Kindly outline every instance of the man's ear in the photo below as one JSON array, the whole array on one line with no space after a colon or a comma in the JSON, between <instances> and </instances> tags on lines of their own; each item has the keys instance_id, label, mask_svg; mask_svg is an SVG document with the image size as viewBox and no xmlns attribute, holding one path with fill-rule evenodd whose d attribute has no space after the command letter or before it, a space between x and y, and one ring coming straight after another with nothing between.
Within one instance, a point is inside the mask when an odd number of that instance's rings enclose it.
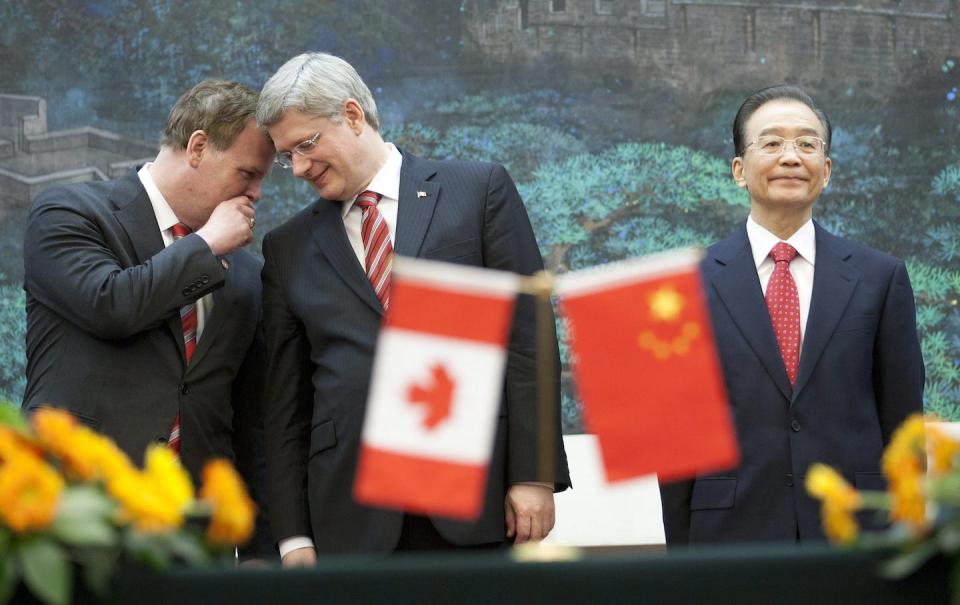
<instances>
[{"instance_id":1,"label":"man's ear","mask_svg":"<svg viewBox=\"0 0 960 605\"><path fill-rule=\"evenodd\" d=\"M832 162L830 158L826 156L825 160L824 171L824 181L823 185L825 189L828 186L829 180L832 173Z\"/></svg>"},{"instance_id":2,"label":"man's ear","mask_svg":"<svg viewBox=\"0 0 960 605\"><path fill-rule=\"evenodd\" d=\"M346 123L351 130L358 135L362 132L363 126L365 123L365 112L357 101L350 97L345 103L343 115Z\"/></svg>"},{"instance_id":3,"label":"man's ear","mask_svg":"<svg viewBox=\"0 0 960 605\"><path fill-rule=\"evenodd\" d=\"M732 175L736 184L742 188L746 188L746 180L744 174L744 166L742 157L738 156L732 159L731 167Z\"/></svg>"},{"instance_id":4,"label":"man's ear","mask_svg":"<svg viewBox=\"0 0 960 605\"><path fill-rule=\"evenodd\" d=\"M195 130L187 141L186 152L191 167L198 168L204 154L208 152L210 144L208 135L202 130Z\"/></svg>"}]
</instances>

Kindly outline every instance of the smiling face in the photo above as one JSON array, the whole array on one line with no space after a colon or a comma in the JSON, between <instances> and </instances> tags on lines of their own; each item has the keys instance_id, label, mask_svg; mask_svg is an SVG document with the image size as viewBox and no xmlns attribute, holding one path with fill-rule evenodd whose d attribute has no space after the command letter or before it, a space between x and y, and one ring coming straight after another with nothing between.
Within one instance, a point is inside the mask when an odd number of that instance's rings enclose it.
<instances>
[{"instance_id":1,"label":"smiling face","mask_svg":"<svg viewBox=\"0 0 960 605\"><path fill-rule=\"evenodd\" d=\"M336 201L350 200L364 189L376 173L376 166L371 167L369 145L362 135L364 130L363 114L354 112L354 103L350 101L339 123L295 110L287 110L280 120L266 127L279 152L292 151L300 144L318 135L313 146L302 154L295 152L291 153L293 175L308 181L325 199Z\"/></svg>"},{"instance_id":2,"label":"smiling face","mask_svg":"<svg viewBox=\"0 0 960 605\"><path fill-rule=\"evenodd\" d=\"M813 203L820 195L829 180L831 169L831 160L825 153L799 154L793 144L787 143L780 155L765 155L758 150L756 145L749 145L744 151L742 157L734 158L732 165L733 176L738 185L747 189L750 195L752 213L775 214L805 214L809 217ZM744 139L748 144L765 135L777 135L789 140L801 136L810 135L826 139L824 126L813 111L804 103L788 99L770 101L759 107L746 122L744 130Z\"/></svg>"}]
</instances>

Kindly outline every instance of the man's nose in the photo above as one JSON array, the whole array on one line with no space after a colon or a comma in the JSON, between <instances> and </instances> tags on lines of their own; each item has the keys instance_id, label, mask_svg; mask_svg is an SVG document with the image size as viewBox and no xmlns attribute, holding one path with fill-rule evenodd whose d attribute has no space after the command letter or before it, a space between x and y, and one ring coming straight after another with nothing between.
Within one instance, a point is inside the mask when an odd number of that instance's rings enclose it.
<instances>
[{"instance_id":1,"label":"man's nose","mask_svg":"<svg viewBox=\"0 0 960 605\"><path fill-rule=\"evenodd\" d=\"M253 202L257 202L261 199L262 193L262 181L258 180L250 186L244 195L249 198Z\"/></svg>"},{"instance_id":2,"label":"man's nose","mask_svg":"<svg viewBox=\"0 0 960 605\"><path fill-rule=\"evenodd\" d=\"M291 158L293 175L299 178L304 178L305 175L311 164L311 160L310 160L304 156L297 153L293 153Z\"/></svg>"},{"instance_id":3,"label":"man's nose","mask_svg":"<svg viewBox=\"0 0 960 605\"><path fill-rule=\"evenodd\" d=\"M784 148L781 153L780 158L780 162L785 163L800 163L800 157L797 150L796 141L788 140L784 142Z\"/></svg>"}]
</instances>

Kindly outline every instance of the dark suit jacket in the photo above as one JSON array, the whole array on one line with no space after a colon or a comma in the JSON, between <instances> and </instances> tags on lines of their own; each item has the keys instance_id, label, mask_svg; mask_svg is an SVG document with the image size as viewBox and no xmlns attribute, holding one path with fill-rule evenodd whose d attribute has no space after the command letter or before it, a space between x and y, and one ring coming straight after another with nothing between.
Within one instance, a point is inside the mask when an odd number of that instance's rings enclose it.
<instances>
[{"instance_id":1,"label":"dark suit jacket","mask_svg":"<svg viewBox=\"0 0 960 605\"><path fill-rule=\"evenodd\" d=\"M166 441L179 409L181 413L181 460L196 482L207 459L222 456L233 459L251 487L255 499L262 503L262 416L261 405L264 350L258 326L261 313L260 262L243 250L225 256L230 268L226 270L199 235L190 235L165 249L149 198L135 171L119 180L78 184L41 192L30 208L24 242L25 281L27 316L27 382L23 407L29 411L47 405L67 409L81 421L109 436L138 464L148 444ZM190 365L186 365L179 308L213 291L214 303Z\"/></svg>"},{"instance_id":2,"label":"dark suit jacket","mask_svg":"<svg viewBox=\"0 0 960 605\"><path fill-rule=\"evenodd\" d=\"M266 431L272 522L277 540L297 535L312 536L319 553L390 551L397 546L403 513L358 505L352 495L361 431L376 342L383 311L347 237L341 216L341 203L320 199L264 238L264 320L268 359ZM395 253L530 274L542 269L542 262L523 203L506 171L497 164L428 161L406 154L402 161ZM509 483L537 480L536 441L536 351L532 300L519 299L510 343L503 399L482 515L474 524L435 519L434 524L446 539L459 545L504 541L504 495ZM570 484L558 423L554 427L557 490ZM556 349L547 362L558 363Z\"/></svg>"},{"instance_id":3,"label":"dark suit jacket","mask_svg":"<svg viewBox=\"0 0 960 605\"><path fill-rule=\"evenodd\" d=\"M879 467L882 451L895 428L911 413L922 411L924 369L916 330L913 294L904 264L898 259L832 235L816 225L816 259L812 295L796 383L791 390L767 311L745 228L711 247L701 265L709 307L742 457L739 467L662 488L665 530L669 544L686 543L823 539L818 503L806 494L803 481L809 467L818 461L834 466L858 489L884 489ZM875 519L864 516L862 523L875 527Z\"/></svg>"}]
</instances>

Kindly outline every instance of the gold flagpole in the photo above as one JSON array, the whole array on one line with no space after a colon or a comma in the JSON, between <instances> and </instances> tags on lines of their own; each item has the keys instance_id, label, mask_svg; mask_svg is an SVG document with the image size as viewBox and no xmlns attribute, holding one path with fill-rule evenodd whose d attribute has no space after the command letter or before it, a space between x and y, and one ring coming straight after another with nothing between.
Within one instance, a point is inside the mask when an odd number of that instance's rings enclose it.
<instances>
[{"instance_id":1,"label":"gold flagpole","mask_svg":"<svg viewBox=\"0 0 960 605\"><path fill-rule=\"evenodd\" d=\"M556 408L556 366L554 357L555 345L555 326L552 309L551 295L553 290L553 276L545 270L523 279L521 287L522 291L535 297L536 313L537 349L538 411L538 481L554 484L556 480L555 457L554 453L556 448L554 431Z\"/></svg>"}]
</instances>

